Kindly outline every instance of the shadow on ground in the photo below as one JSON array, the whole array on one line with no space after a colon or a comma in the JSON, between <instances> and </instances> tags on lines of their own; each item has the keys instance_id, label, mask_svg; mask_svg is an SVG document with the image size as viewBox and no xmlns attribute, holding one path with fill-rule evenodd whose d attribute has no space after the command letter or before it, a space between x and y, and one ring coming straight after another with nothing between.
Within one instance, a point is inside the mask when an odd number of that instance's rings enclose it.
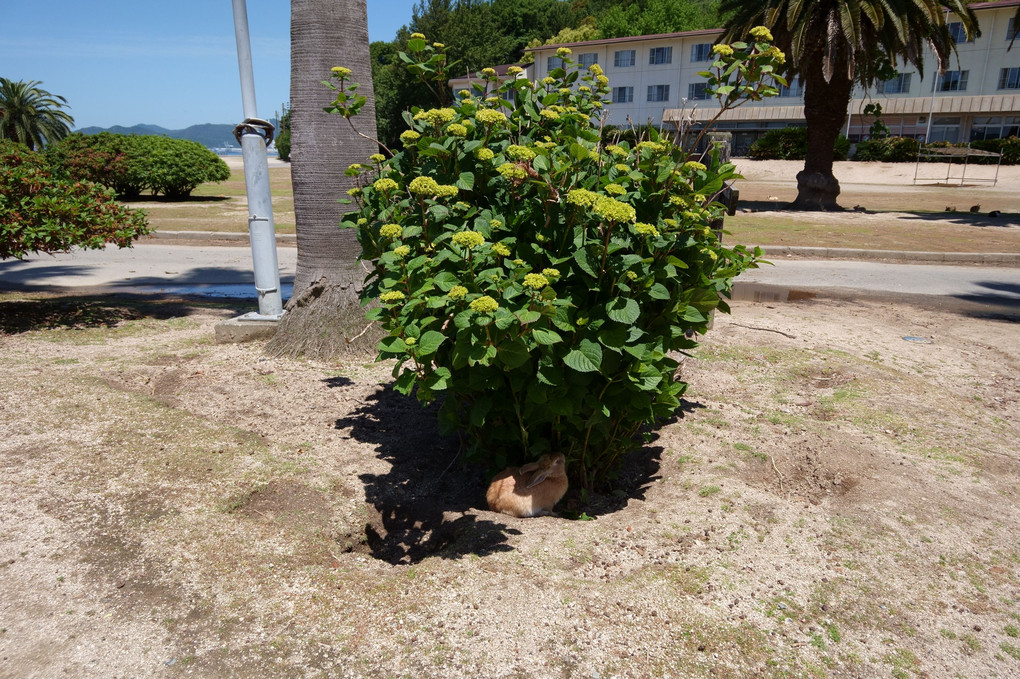
<instances>
[{"instance_id":1,"label":"shadow on ground","mask_svg":"<svg viewBox=\"0 0 1020 679\"><path fill-rule=\"evenodd\" d=\"M130 296L97 295L93 296L65 296L43 297L35 296L0 301L0 333L15 334L37 330L103 328L113 327L122 322L146 319L164 320L189 316L201 308L227 308L238 314L253 310L253 305L240 300L228 303L219 303L178 298L155 298L148 296Z\"/></svg>"},{"instance_id":2,"label":"shadow on ground","mask_svg":"<svg viewBox=\"0 0 1020 679\"><path fill-rule=\"evenodd\" d=\"M515 519L488 512L485 503L486 478L484 466L463 463L458 438L439 435L435 405L423 409L413 397L402 396L388 384L370 397L365 404L334 424L337 429L350 429L350 438L375 446L379 458L392 465L385 474L365 474L361 476L371 515L362 535L340 536L348 545L363 545L362 549L374 557L393 564L413 564L431 556L456 559L466 554L484 555L512 550L508 537L522 533L516 526L529 519ZM663 448L653 445L657 435L651 434L649 443L625 457L607 492L584 495L574 488L557 507L565 519L592 518L624 509L631 500L644 500L646 491L658 477ZM705 406L685 400L674 421L686 413ZM348 384L346 378L328 378L329 387L342 387Z\"/></svg>"}]
</instances>

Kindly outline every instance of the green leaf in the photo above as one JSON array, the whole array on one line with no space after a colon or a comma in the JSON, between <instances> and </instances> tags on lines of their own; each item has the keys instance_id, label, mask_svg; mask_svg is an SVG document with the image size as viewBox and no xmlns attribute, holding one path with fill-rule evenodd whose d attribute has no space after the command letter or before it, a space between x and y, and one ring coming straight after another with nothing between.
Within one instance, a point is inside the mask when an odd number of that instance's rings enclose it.
<instances>
[{"instance_id":1,"label":"green leaf","mask_svg":"<svg viewBox=\"0 0 1020 679\"><path fill-rule=\"evenodd\" d=\"M580 248L574 252L574 259L582 270L589 275L596 278L598 276L590 255L585 248Z\"/></svg>"},{"instance_id":2,"label":"green leaf","mask_svg":"<svg viewBox=\"0 0 1020 679\"><path fill-rule=\"evenodd\" d=\"M551 386L559 386L563 381L563 371L559 366L545 360L539 363L537 374L539 382Z\"/></svg>"},{"instance_id":3,"label":"green leaf","mask_svg":"<svg viewBox=\"0 0 1020 679\"><path fill-rule=\"evenodd\" d=\"M550 167L549 160L545 156L541 155L537 155L532 161L532 166L535 170L540 172L544 172L548 171Z\"/></svg>"},{"instance_id":4,"label":"green leaf","mask_svg":"<svg viewBox=\"0 0 1020 679\"><path fill-rule=\"evenodd\" d=\"M485 424L485 418L492 406L492 396L484 395L479 398L474 404L471 409L469 418L471 426L480 427Z\"/></svg>"},{"instance_id":5,"label":"green leaf","mask_svg":"<svg viewBox=\"0 0 1020 679\"><path fill-rule=\"evenodd\" d=\"M418 348L417 353L418 357L426 357L434 354L442 343L446 340L446 336L437 331L432 330L424 333L418 340L417 344Z\"/></svg>"},{"instance_id":6,"label":"green leaf","mask_svg":"<svg viewBox=\"0 0 1020 679\"><path fill-rule=\"evenodd\" d=\"M447 271L442 271L435 275L433 281L440 290L447 292L453 287L459 284L459 281L455 275Z\"/></svg>"},{"instance_id":7,"label":"green leaf","mask_svg":"<svg viewBox=\"0 0 1020 679\"><path fill-rule=\"evenodd\" d=\"M511 370L520 366L527 362L531 356L527 348L519 339L512 342L505 343L498 348L497 357L507 368Z\"/></svg>"},{"instance_id":8,"label":"green leaf","mask_svg":"<svg viewBox=\"0 0 1020 679\"><path fill-rule=\"evenodd\" d=\"M407 347L403 339L398 337L388 337L379 341L377 346L380 351L390 353L403 353L406 351Z\"/></svg>"},{"instance_id":9,"label":"green leaf","mask_svg":"<svg viewBox=\"0 0 1020 679\"><path fill-rule=\"evenodd\" d=\"M516 314L522 325L533 323L537 321L541 318L540 312L532 310L528 310Z\"/></svg>"},{"instance_id":10,"label":"green leaf","mask_svg":"<svg viewBox=\"0 0 1020 679\"><path fill-rule=\"evenodd\" d=\"M598 336L599 340L605 347L617 351L624 346L628 338L628 327L624 325L614 324L607 324L600 329Z\"/></svg>"},{"instance_id":11,"label":"green leaf","mask_svg":"<svg viewBox=\"0 0 1020 679\"><path fill-rule=\"evenodd\" d=\"M460 189L471 191L474 186L474 174L470 172L461 172L458 181L454 184Z\"/></svg>"},{"instance_id":12,"label":"green leaf","mask_svg":"<svg viewBox=\"0 0 1020 679\"><path fill-rule=\"evenodd\" d=\"M564 341L561 335L553 330L544 328L535 328L532 332L532 336L536 343L540 345L551 345Z\"/></svg>"},{"instance_id":13,"label":"green leaf","mask_svg":"<svg viewBox=\"0 0 1020 679\"><path fill-rule=\"evenodd\" d=\"M445 222L450 217L450 211L446 206L440 205L433 205L428 208L429 213L433 219L439 222Z\"/></svg>"},{"instance_id":14,"label":"green leaf","mask_svg":"<svg viewBox=\"0 0 1020 679\"><path fill-rule=\"evenodd\" d=\"M588 158L590 154L587 148L575 142L570 144L569 149L570 155L577 161L582 161Z\"/></svg>"},{"instance_id":15,"label":"green leaf","mask_svg":"<svg viewBox=\"0 0 1020 679\"><path fill-rule=\"evenodd\" d=\"M667 300L671 298L668 290L662 283L655 283L648 291L648 295L653 299L662 300Z\"/></svg>"},{"instance_id":16,"label":"green leaf","mask_svg":"<svg viewBox=\"0 0 1020 679\"><path fill-rule=\"evenodd\" d=\"M410 370L404 370L396 380L394 384L394 389L399 393L406 395L410 395L417 377L416 373Z\"/></svg>"},{"instance_id":17,"label":"green leaf","mask_svg":"<svg viewBox=\"0 0 1020 679\"><path fill-rule=\"evenodd\" d=\"M640 308L638 304L634 299L621 297L613 300L606 304L607 314L611 320L630 325L637 321L640 315Z\"/></svg>"},{"instance_id":18,"label":"green leaf","mask_svg":"<svg viewBox=\"0 0 1020 679\"><path fill-rule=\"evenodd\" d=\"M597 372L601 366L602 360L602 350L599 345L589 340L583 339L577 349L572 349L564 358L564 363L573 369L579 372Z\"/></svg>"},{"instance_id":19,"label":"green leaf","mask_svg":"<svg viewBox=\"0 0 1020 679\"><path fill-rule=\"evenodd\" d=\"M705 316L696 308L692 306L688 306L685 310L681 317L683 320L694 323L700 323L706 320Z\"/></svg>"}]
</instances>

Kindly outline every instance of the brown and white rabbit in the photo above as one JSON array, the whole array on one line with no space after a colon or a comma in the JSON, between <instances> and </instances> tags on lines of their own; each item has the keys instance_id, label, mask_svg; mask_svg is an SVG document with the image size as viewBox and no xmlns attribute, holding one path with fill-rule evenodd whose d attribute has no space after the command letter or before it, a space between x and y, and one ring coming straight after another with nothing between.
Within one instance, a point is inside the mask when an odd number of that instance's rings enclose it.
<instances>
[{"instance_id":1,"label":"brown and white rabbit","mask_svg":"<svg viewBox=\"0 0 1020 679\"><path fill-rule=\"evenodd\" d=\"M565 456L561 454L545 454L535 462L523 465L519 468L511 467L496 474L485 495L490 510L521 518L548 515L552 514L553 507L567 491L568 483L565 468Z\"/></svg>"}]
</instances>

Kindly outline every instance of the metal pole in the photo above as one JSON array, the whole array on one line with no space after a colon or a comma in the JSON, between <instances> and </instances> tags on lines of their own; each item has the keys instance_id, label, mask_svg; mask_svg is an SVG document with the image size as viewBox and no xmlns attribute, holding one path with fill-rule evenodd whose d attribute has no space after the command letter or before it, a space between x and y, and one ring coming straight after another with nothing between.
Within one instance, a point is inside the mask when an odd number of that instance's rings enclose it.
<instances>
[{"instance_id":1,"label":"metal pole","mask_svg":"<svg viewBox=\"0 0 1020 679\"><path fill-rule=\"evenodd\" d=\"M282 296L277 255L266 149L266 138L258 131L262 129L271 140L272 126L257 118L256 100L246 5L245 0L232 0L240 79L245 121L235 129L235 136L239 137L242 149L249 214L249 232L252 251L255 283L259 304L259 314L246 314L243 318L255 320L277 320L283 315Z\"/></svg>"}]
</instances>

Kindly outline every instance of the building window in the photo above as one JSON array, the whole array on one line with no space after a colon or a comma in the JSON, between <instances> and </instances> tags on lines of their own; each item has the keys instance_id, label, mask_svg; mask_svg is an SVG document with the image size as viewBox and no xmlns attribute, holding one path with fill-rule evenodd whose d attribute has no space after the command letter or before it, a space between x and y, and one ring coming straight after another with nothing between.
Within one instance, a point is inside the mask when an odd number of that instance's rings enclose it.
<instances>
[{"instance_id":1,"label":"building window","mask_svg":"<svg viewBox=\"0 0 1020 679\"><path fill-rule=\"evenodd\" d=\"M688 90L688 100L705 100L709 99L709 94L707 91L707 83L690 83Z\"/></svg>"},{"instance_id":2,"label":"building window","mask_svg":"<svg viewBox=\"0 0 1020 679\"><path fill-rule=\"evenodd\" d=\"M1014 37L1014 31L1015 27L1014 18L1009 18L1008 23L1006 34L1006 41L1011 41Z\"/></svg>"},{"instance_id":3,"label":"building window","mask_svg":"<svg viewBox=\"0 0 1020 679\"><path fill-rule=\"evenodd\" d=\"M578 62L581 68L587 68L598 63L598 55L597 51L592 53L583 53L578 56Z\"/></svg>"},{"instance_id":4,"label":"building window","mask_svg":"<svg viewBox=\"0 0 1020 679\"><path fill-rule=\"evenodd\" d=\"M547 58L547 72L550 72L554 70L559 68L563 68L564 63L562 58L555 56L551 56Z\"/></svg>"},{"instance_id":5,"label":"building window","mask_svg":"<svg viewBox=\"0 0 1020 679\"><path fill-rule=\"evenodd\" d=\"M703 43L692 45L690 61L693 62L702 62L711 60L712 52L712 43Z\"/></svg>"},{"instance_id":6,"label":"building window","mask_svg":"<svg viewBox=\"0 0 1020 679\"><path fill-rule=\"evenodd\" d=\"M1000 71L1000 75L998 85L998 89L1020 89L1020 68L1016 67L1012 68L1002 68Z\"/></svg>"},{"instance_id":7,"label":"building window","mask_svg":"<svg viewBox=\"0 0 1020 679\"><path fill-rule=\"evenodd\" d=\"M947 92L966 91L969 71L965 70L958 70L956 71L946 71L944 75L940 76L937 87L938 91Z\"/></svg>"},{"instance_id":8,"label":"building window","mask_svg":"<svg viewBox=\"0 0 1020 679\"><path fill-rule=\"evenodd\" d=\"M657 85L649 86L647 92L647 101L652 102L663 102L669 100L669 93L670 87L667 83L666 85Z\"/></svg>"},{"instance_id":9,"label":"building window","mask_svg":"<svg viewBox=\"0 0 1020 679\"><path fill-rule=\"evenodd\" d=\"M778 88L778 97L799 97L803 95L803 85L798 76L787 85L780 85Z\"/></svg>"},{"instance_id":10,"label":"building window","mask_svg":"<svg viewBox=\"0 0 1020 679\"><path fill-rule=\"evenodd\" d=\"M901 74L891 79L877 83L876 90L878 93L889 94L895 94L908 93L910 89L911 77L912 74Z\"/></svg>"},{"instance_id":11,"label":"building window","mask_svg":"<svg viewBox=\"0 0 1020 679\"><path fill-rule=\"evenodd\" d=\"M666 47L656 47L650 49L649 63L650 65L671 64L672 60L672 46Z\"/></svg>"},{"instance_id":12,"label":"building window","mask_svg":"<svg viewBox=\"0 0 1020 679\"><path fill-rule=\"evenodd\" d=\"M636 50L622 50L620 51L616 51L614 55L614 67L633 67L636 63Z\"/></svg>"},{"instance_id":13,"label":"building window","mask_svg":"<svg viewBox=\"0 0 1020 679\"><path fill-rule=\"evenodd\" d=\"M972 120L970 141L990 139L997 139L1020 135L1020 116L990 117L978 116Z\"/></svg>"},{"instance_id":14,"label":"building window","mask_svg":"<svg viewBox=\"0 0 1020 679\"><path fill-rule=\"evenodd\" d=\"M629 103L633 102L633 87L614 87L612 93L612 103L616 104L623 103Z\"/></svg>"},{"instance_id":15,"label":"building window","mask_svg":"<svg viewBox=\"0 0 1020 679\"><path fill-rule=\"evenodd\" d=\"M931 133L928 139L929 142L944 141L955 143L959 140L960 117L934 117L932 121Z\"/></svg>"},{"instance_id":16,"label":"building window","mask_svg":"<svg viewBox=\"0 0 1020 679\"><path fill-rule=\"evenodd\" d=\"M950 22L947 26L950 36L957 44L968 42L966 32L963 26L962 22Z\"/></svg>"}]
</instances>

